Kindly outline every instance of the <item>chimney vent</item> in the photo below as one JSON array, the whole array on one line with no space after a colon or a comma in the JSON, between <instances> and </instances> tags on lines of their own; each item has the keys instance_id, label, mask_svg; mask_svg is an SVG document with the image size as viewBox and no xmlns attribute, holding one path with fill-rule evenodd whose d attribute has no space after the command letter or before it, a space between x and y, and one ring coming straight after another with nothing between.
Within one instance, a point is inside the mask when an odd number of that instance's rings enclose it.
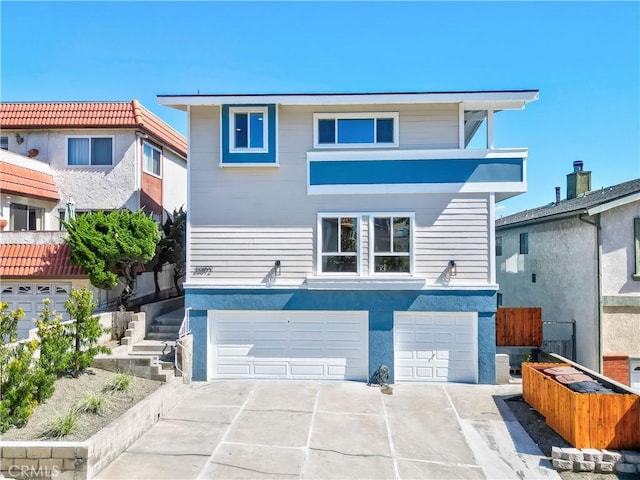
<instances>
[{"instance_id":1,"label":"chimney vent","mask_svg":"<svg viewBox=\"0 0 640 480\"><path fill-rule=\"evenodd\" d=\"M561 197L561 187L557 186L555 188L555 195L556 199L555 201L556 205L560 203Z\"/></svg>"},{"instance_id":2,"label":"chimney vent","mask_svg":"<svg viewBox=\"0 0 640 480\"><path fill-rule=\"evenodd\" d=\"M579 160L577 160L573 162L573 164L574 172L583 171L583 161Z\"/></svg>"}]
</instances>

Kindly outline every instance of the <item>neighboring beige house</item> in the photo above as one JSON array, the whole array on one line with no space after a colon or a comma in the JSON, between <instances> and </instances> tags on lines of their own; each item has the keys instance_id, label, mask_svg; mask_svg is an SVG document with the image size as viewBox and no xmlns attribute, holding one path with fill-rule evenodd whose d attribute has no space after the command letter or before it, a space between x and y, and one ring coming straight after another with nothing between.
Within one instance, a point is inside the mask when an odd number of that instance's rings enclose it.
<instances>
[{"instance_id":1,"label":"neighboring beige house","mask_svg":"<svg viewBox=\"0 0 640 480\"><path fill-rule=\"evenodd\" d=\"M499 300L506 307L524 306L543 307L543 320L553 324L575 322L575 358L577 362L640 390L640 178L605 188L591 191L591 172L583 170L581 161L574 162L574 172L567 176L567 200L560 200L558 191L556 201L546 206L517 213L496 221L497 278L499 285Z\"/></svg>"},{"instance_id":2,"label":"neighboring beige house","mask_svg":"<svg viewBox=\"0 0 640 480\"><path fill-rule=\"evenodd\" d=\"M1 232L0 269L2 301L8 302L11 308L23 307L27 316L19 325L20 336L26 336L43 298L51 298L57 311L66 315L64 304L71 289L90 285L88 278L81 270L70 263L70 251L64 243L65 234L60 222L73 209L77 215L102 209L106 211L123 208L134 210L143 209L162 222L177 208L186 207L186 139L134 100L130 102L76 102L0 103L0 228ZM107 292L94 290L95 298L103 305L107 304Z\"/></svg>"}]
</instances>

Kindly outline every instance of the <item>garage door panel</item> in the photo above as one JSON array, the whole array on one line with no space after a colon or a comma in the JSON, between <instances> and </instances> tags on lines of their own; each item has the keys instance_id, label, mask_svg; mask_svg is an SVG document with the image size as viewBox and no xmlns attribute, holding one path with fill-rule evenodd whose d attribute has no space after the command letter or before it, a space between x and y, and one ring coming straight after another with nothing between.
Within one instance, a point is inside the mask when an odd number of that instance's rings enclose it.
<instances>
[{"instance_id":1,"label":"garage door panel","mask_svg":"<svg viewBox=\"0 0 640 480\"><path fill-rule=\"evenodd\" d=\"M451 381L476 382L477 346L477 336L476 332L477 314L472 313L426 312L395 312L394 316L395 378L396 382L411 381L427 382L432 381Z\"/></svg>"},{"instance_id":2,"label":"garage door panel","mask_svg":"<svg viewBox=\"0 0 640 480\"><path fill-rule=\"evenodd\" d=\"M254 378L297 378L321 379L325 378L366 380L368 375L368 312L320 312L280 311L209 311L210 336L212 345L210 363L213 378L249 377ZM248 368L237 368L242 365Z\"/></svg>"}]
</instances>

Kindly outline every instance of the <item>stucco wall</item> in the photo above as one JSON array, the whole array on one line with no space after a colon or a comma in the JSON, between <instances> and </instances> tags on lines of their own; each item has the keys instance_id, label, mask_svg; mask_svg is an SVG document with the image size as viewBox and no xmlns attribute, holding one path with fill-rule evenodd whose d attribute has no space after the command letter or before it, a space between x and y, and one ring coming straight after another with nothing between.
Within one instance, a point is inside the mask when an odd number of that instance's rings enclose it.
<instances>
[{"instance_id":1,"label":"stucco wall","mask_svg":"<svg viewBox=\"0 0 640 480\"><path fill-rule=\"evenodd\" d=\"M640 357L640 308L636 307L604 307L602 324L603 334L603 354L626 354L631 357Z\"/></svg>"},{"instance_id":2,"label":"stucco wall","mask_svg":"<svg viewBox=\"0 0 640 480\"><path fill-rule=\"evenodd\" d=\"M182 207L188 211L187 206L187 165L185 161L169 150L165 148L163 152L164 161L163 164L163 209L171 215L175 209ZM162 221L166 220L166 216L164 216Z\"/></svg>"},{"instance_id":3,"label":"stucco wall","mask_svg":"<svg viewBox=\"0 0 640 480\"><path fill-rule=\"evenodd\" d=\"M574 321L576 325L576 362L599 371L598 346L598 310L597 293L596 228L575 218L567 220L543 223L514 228L496 230L496 236L502 236L503 253L497 260L497 278L504 307L542 307L544 321L559 322ZM519 255L519 234L528 232L529 254ZM532 282L532 274L536 274L536 282Z\"/></svg>"}]
</instances>

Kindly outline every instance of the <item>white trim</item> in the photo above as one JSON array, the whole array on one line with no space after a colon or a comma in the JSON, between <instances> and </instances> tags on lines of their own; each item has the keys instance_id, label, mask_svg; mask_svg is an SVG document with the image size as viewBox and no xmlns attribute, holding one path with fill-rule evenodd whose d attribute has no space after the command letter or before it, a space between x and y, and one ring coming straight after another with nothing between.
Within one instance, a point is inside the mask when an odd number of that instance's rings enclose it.
<instances>
[{"instance_id":1,"label":"white trim","mask_svg":"<svg viewBox=\"0 0 640 480\"><path fill-rule=\"evenodd\" d=\"M640 192L630 195L607 202L593 207L588 209L587 210L588 215L591 216L608 210L617 207L629 204L636 201L640 201ZM597 193L597 189L595 191L591 193Z\"/></svg>"},{"instance_id":2,"label":"white trim","mask_svg":"<svg viewBox=\"0 0 640 480\"><path fill-rule=\"evenodd\" d=\"M314 148L321 149L334 149L391 148L399 146L399 112L342 112L340 113L313 113L313 142ZM374 119L374 130L373 134L374 140L372 143L338 143L338 119ZM389 143L377 143L376 140L377 119L388 118L393 119L393 142ZM335 144L321 144L318 142L319 138L319 132L318 125L320 119L330 119L335 120Z\"/></svg>"},{"instance_id":3,"label":"white trim","mask_svg":"<svg viewBox=\"0 0 640 480\"><path fill-rule=\"evenodd\" d=\"M191 282L191 274L190 261L191 255L190 251L191 249L191 242L190 238L191 234L191 216L189 213L191 209L191 171L192 161L187 161L187 187L186 194L187 198L186 231L186 237L187 241L186 244L185 261L186 269L184 281L184 284ZM187 136L189 139L193 139L191 132L191 108L189 105L187 108L187 126L186 124ZM192 141L187 141L187 158L191 160L191 149Z\"/></svg>"},{"instance_id":4,"label":"white trim","mask_svg":"<svg viewBox=\"0 0 640 480\"><path fill-rule=\"evenodd\" d=\"M415 246L414 242L415 216L415 212L374 212L369 214L368 243L369 241L368 255L368 275L372 277L384 276L399 277L412 277L415 271ZM374 250L375 244L375 239L374 218L391 218L391 225L393 228L393 217L409 217L410 221L410 237L409 241L410 247L410 252L393 252L393 237L391 240L391 251L382 253L379 255L390 254L386 256L397 256L401 257L408 256L410 260L409 266L410 272L375 272L375 254Z\"/></svg>"},{"instance_id":5,"label":"white trim","mask_svg":"<svg viewBox=\"0 0 640 480\"><path fill-rule=\"evenodd\" d=\"M259 167L279 168L280 167L279 163L263 162L259 162L243 163L239 162L235 163L224 162L217 164L221 168L245 168L250 167L254 168Z\"/></svg>"},{"instance_id":6,"label":"white trim","mask_svg":"<svg viewBox=\"0 0 640 480\"><path fill-rule=\"evenodd\" d=\"M307 151L307 161L363 160L418 160L441 159L480 159L521 157L526 159L528 155L528 148L506 148L504 149L415 149L360 151Z\"/></svg>"},{"instance_id":7,"label":"white trim","mask_svg":"<svg viewBox=\"0 0 640 480\"><path fill-rule=\"evenodd\" d=\"M458 119L459 119L458 133L459 139L458 138L459 145L458 149L465 149L465 108L464 103L460 102L459 105Z\"/></svg>"},{"instance_id":8,"label":"white trim","mask_svg":"<svg viewBox=\"0 0 640 480\"><path fill-rule=\"evenodd\" d=\"M315 271L318 276L333 276L353 278L363 276L362 265L362 248L363 244L361 224L362 224L363 213L325 212L319 212L317 215L316 233L316 254L315 259L316 263L316 267ZM322 248L322 218L357 218L357 237L358 241L357 248L355 255L357 262L356 272L346 272L342 273L336 272L322 272L322 265L323 253ZM335 253L333 256L339 256L342 252L327 252L327 254ZM338 242L341 240L338 237Z\"/></svg>"},{"instance_id":9,"label":"white trim","mask_svg":"<svg viewBox=\"0 0 640 480\"><path fill-rule=\"evenodd\" d=\"M237 107L233 107L229 107L229 124L228 128L229 138L229 153L269 153L268 146L268 106L257 106ZM251 113L261 113L263 116L263 148L250 147L251 133ZM235 132L234 123L235 115L239 113L242 114L247 114L247 142L248 146L243 148L237 148L234 146L235 142Z\"/></svg>"},{"instance_id":10,"label":"white trim","mask_svg":"<svg viewBox=\"0 0 640 480\"><path fill-rule=\"evenodd\" d=\"M115 152L115 135L65 135L65 166L68 168L83 168L90 167L95 169L104 168L109 168L114 166ZM90 140L89 145L89 164L70 165L68 155L68 140L76 138L87 138ZM92 161L91 154L91 138L109 138L112 140L111 147L111 163L108 165L94 165L90 162Z\"/></svg>"},{"instance_id":11,"label":"white trim","mask_svg":"<svg viewBox=\"0 0 640 480\"><path fill-rule=\"evenodd\" d=\"M489 283L496 284L496 268L497 258L495 254L496 239L495 230L495 193L489 193L489 217L488 221L489 237L488 256L489 264Z\"/></svg>"},{"instance_id":12,"label":"white trim","mask_svg":"<svg viewBox=\"0 0 640 480\"><path fill-rule=\"evenodd\" d=\"M279 94L255 95L194 95L158 96L157 100L160 105L171 106L197 106L251 103L276 103L284 105L337 105L368 104L398 104L474 102L472 106L484 105L484 108L474 108L479 109L493 108L497 110L512 109L522 109L528 103L538 100L539 92L535 90L520 91L450 92L381 93L331 94L324 95L316 94L283 95Z\"/></svg>"},{"instance_id":13,"label":"white trim","mask_svg":"<svg viewBox=\"0 0 640 480\"><path fill-rule=\"evenodd\" d=\"M486 113L487 114L486 121L487 119L486 132L486 145L487 149L494 149L494 109L488 109Z\"/></svg>"},{"instance_id":14,"label":"white trim","mask_svg":"<svg viewBox=\"0 0 640 480\"><path fill-rule=\"evenodd\" d=\"M419 277L392 278L384 277L363 277L339 279L328 277L309 276L306 280L319 286L296 283L267 286L263 284L256 285L240 284L232 284L228 283L223 285L199 282L201 281L184 283L184 288L199 290L230 290L234 289L241 290L272 290L277 289L281 290L304 289L333 289L344 290L348 284L350 289L369 290L393 289L390 285L404 285L400 290L407 290L406 285L427 281ZM450 284L446 287L439 285L425 285L415 290L436 291L498 291L499 285L495 284L479 284L461 283L459 284Z\"/></svg>"},{"instance_id":15,"label":"white trim","mask_svg":"<svg viewBox=\"0 0 640 480\"><path fill-rule=\"evenodd\" d=\"M142 153L142 160L143 172L160 179L162 179L163 165L163 161L164 157L162 149L155 146L149 142L143 140ZM148 145L151 149L159 152L160 156L159 169L160 167L160 171L159 175L154 172L147 169L145 152L144 149L145 145Z\"/></svg>"},{"instance_id":16,"label":"white trim","mask_svg":"<svg viewBox=\"0 0 640 480\"><path fill-rule=\"evenodd\" d=\"M405 184L387 184L353 185L349 184L337 185L308 185L307 190L307 195L338 195L361 194L409 194L432 193L513 193L511 194L524 193L528 190L526 182L479 182L477 183L451 183L447 184L443 183Z\"/></svg>"}]
</instances>

